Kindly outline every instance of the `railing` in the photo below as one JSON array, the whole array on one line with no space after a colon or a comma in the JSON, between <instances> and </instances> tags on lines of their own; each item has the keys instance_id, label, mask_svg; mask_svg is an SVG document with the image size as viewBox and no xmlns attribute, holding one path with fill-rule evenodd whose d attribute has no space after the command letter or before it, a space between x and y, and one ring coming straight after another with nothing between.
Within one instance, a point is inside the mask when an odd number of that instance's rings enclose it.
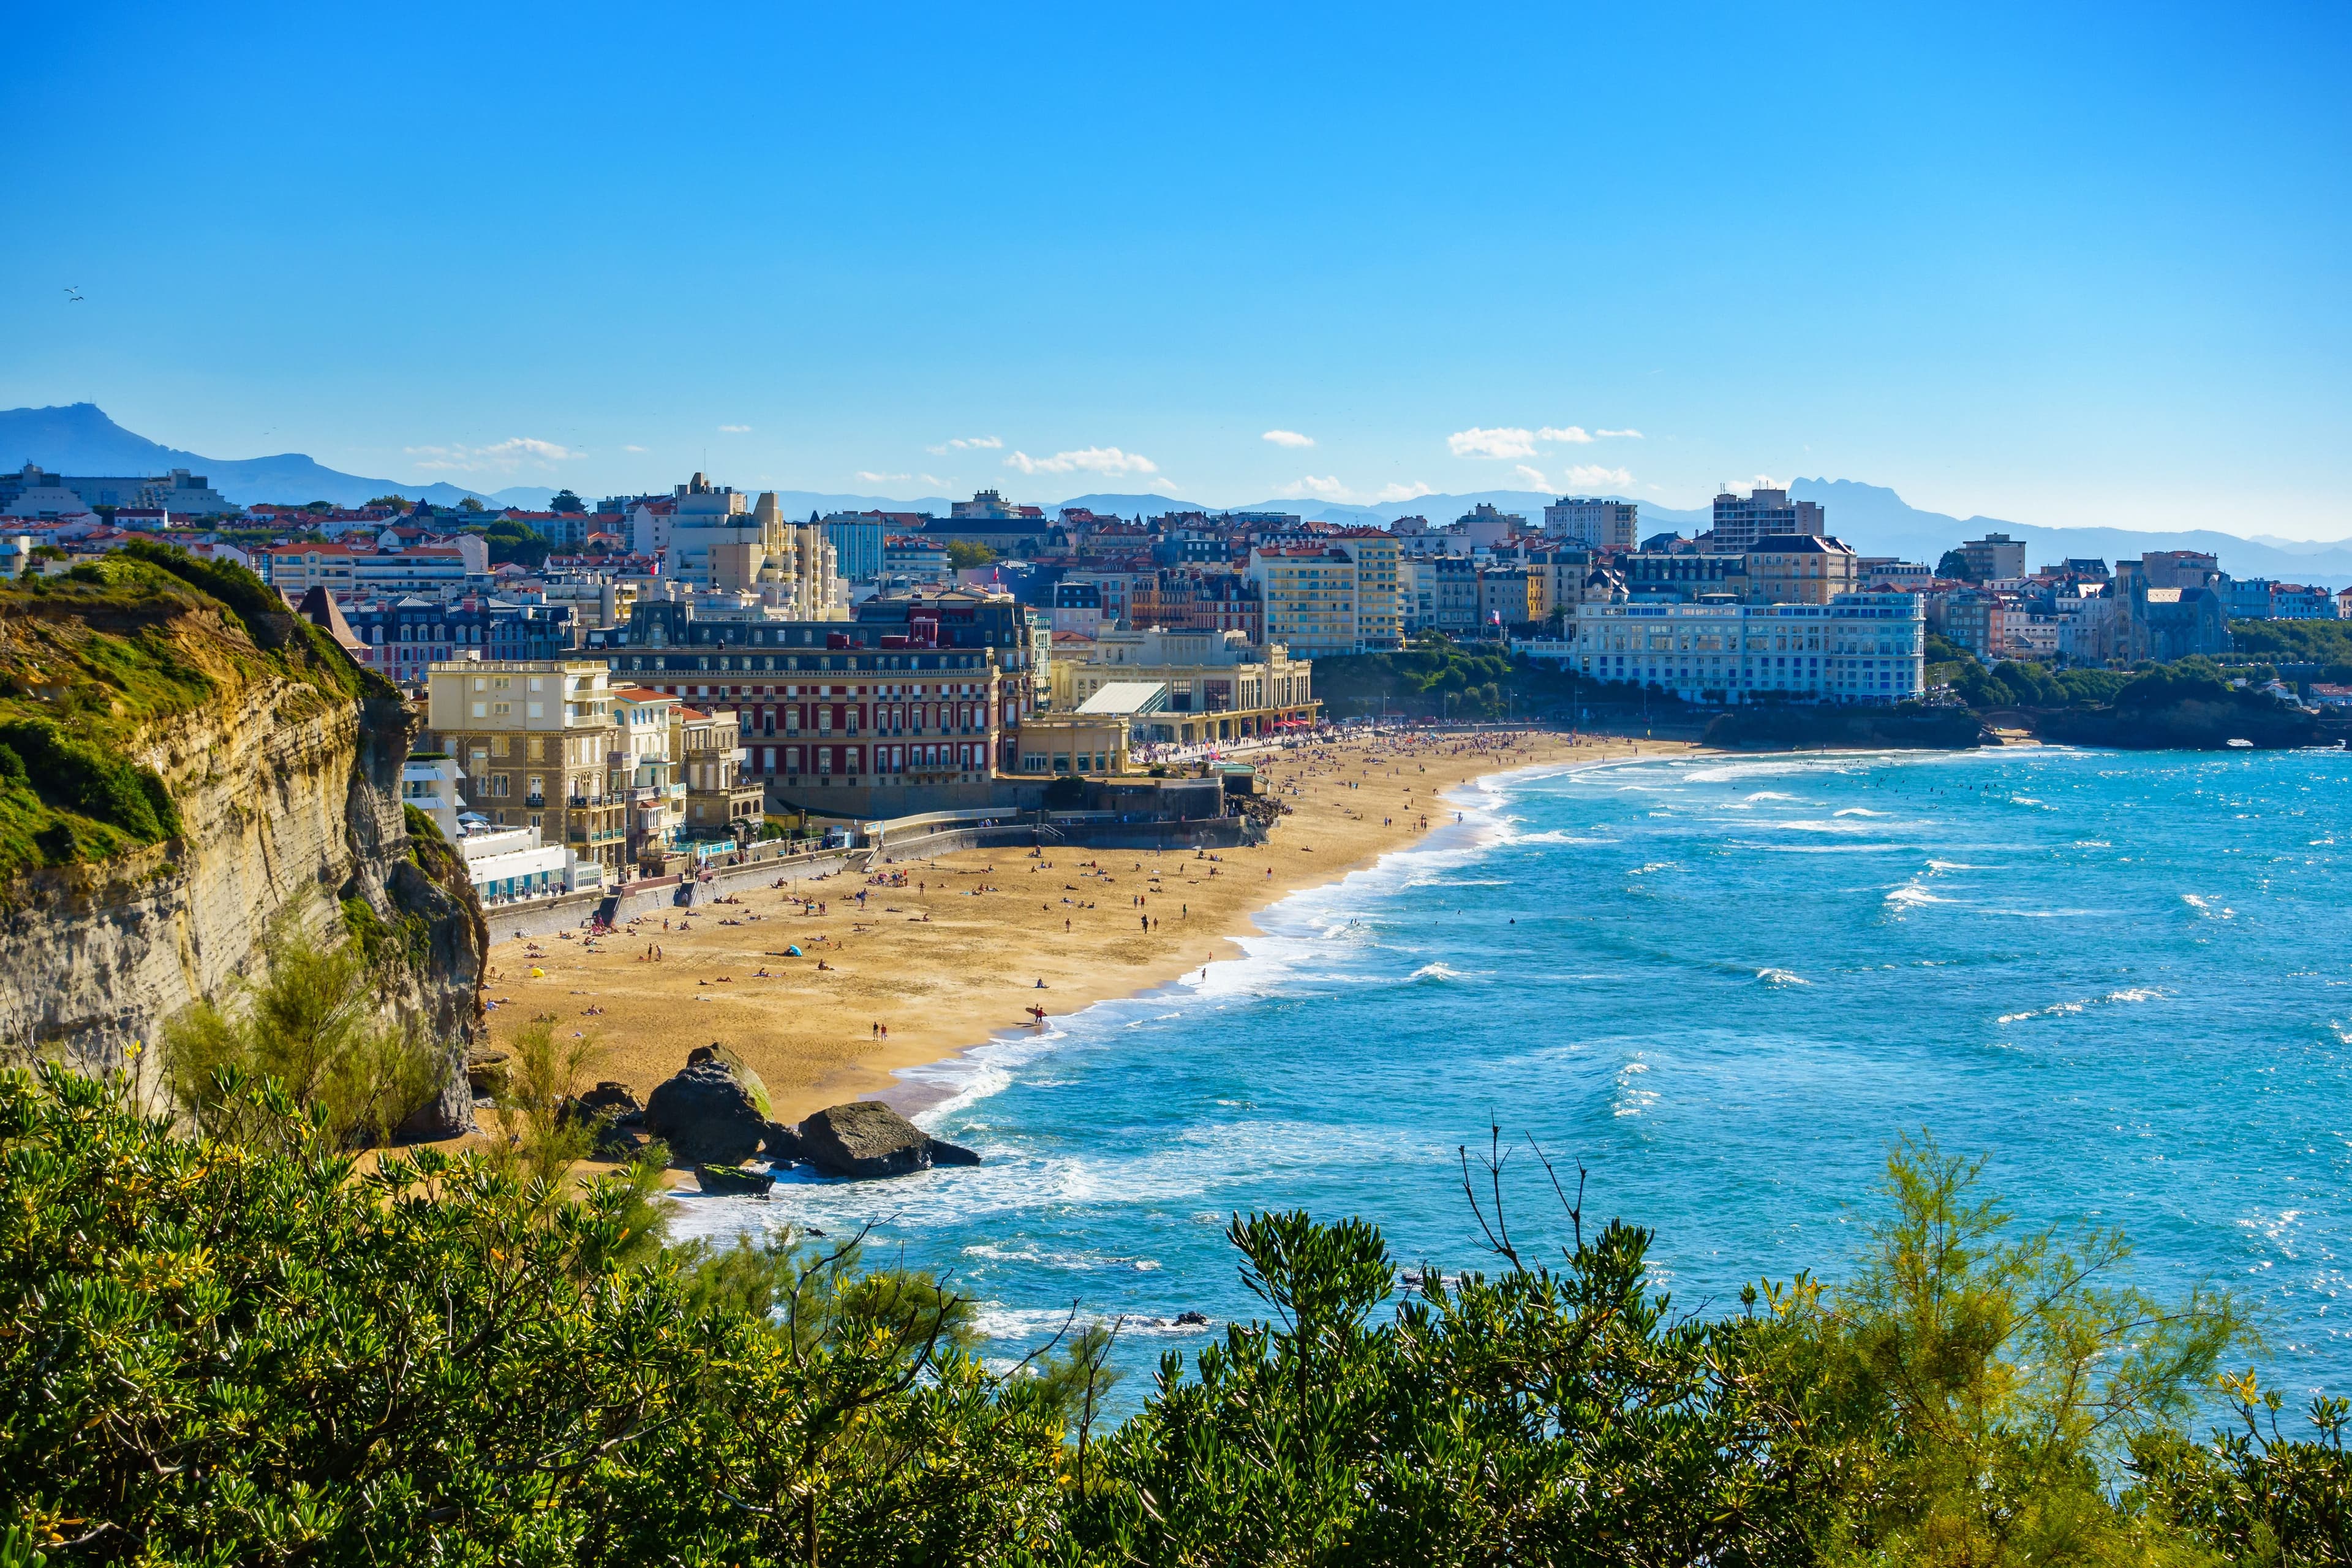
<instances>
[{"instance_id":1,"label":"railing","mask_svg":"<svg viewBox=\"0 0 2352 1568\"><path fill-rule=\"evenodd\" d=\"M1021 814L1013 807L995 807L940 811L867 823L863 827L864 836L878 846L892 836L902 837L926 829L1015 820Z\"/></svg>"}]
</instances>

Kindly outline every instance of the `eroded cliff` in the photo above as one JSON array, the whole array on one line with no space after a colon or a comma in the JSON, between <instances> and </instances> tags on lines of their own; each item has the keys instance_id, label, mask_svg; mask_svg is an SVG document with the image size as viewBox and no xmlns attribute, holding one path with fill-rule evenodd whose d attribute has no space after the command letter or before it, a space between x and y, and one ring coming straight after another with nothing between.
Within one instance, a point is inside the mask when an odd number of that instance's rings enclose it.
<instances>
[{"instance_id":1,"label":"eroded cliff","mask_svg":"<svg viewBox=\"0 0 2352 1568\"><path fill-rule=\"evenodd\" d=\"M200 999L228 1000L239 977L256 978L273 921L298 920L325 942L363 942L386 1016L429 1037L445 1059L441 1097L416 1120L417 1131L454 1131L469 1114L463 1058L483 1030L479 990L488 931L452 850L428 833L412 838L398 794L414 721L394 691L362 670L247 576L131 559L37 588L0 587L0 1042L63 1052L91 1067L131 1067L151 1088L160 1079L151 1049L166 1022Z\"/></svg>"}]
</instances>

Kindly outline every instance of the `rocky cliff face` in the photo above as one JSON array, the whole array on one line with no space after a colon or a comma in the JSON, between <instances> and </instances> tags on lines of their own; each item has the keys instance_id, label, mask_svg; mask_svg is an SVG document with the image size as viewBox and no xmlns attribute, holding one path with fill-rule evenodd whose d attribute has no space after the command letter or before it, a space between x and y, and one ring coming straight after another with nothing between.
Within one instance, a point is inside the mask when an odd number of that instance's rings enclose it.
<instances>
[{"instance_id":1,"label":"rocky cliff face","mask_svg":"<svg viewBox=\"0 0 2352 1568\"><path fill-rule=\"evenodd\" d=\"M167 605L139 626L132 643L192 661L216 655L204 670L205 700L121 727L122 752L159 775L179 814L179 836L100 858L22 869L0 887L0 1044L60 1049L89 1068L131 1066L152 1086L156 1053L130 1047L158 1039L164 1024L194 1001L225 998L240 976L257 977L266 932L288 910L331 946L363 925L390 935L377 965L388 1014L427 1033L449 1061L439 1102L415 1119L418 1131L453 1132L469 1121L464 1056L484 1033L479 991L488 937L482 914L452 851L436 838L411 840L399 797L399 773L414 733L405 706L385 688L353 698L255 650L244 618L201 603ZM106 646L76 642L91 620L68 621L52 603L13 616L0 605L0 668L38 658L65 688L69 656L89 668ZM315 658L320 651L297 636L297 654Z\"/></svg>"}]
</instances>

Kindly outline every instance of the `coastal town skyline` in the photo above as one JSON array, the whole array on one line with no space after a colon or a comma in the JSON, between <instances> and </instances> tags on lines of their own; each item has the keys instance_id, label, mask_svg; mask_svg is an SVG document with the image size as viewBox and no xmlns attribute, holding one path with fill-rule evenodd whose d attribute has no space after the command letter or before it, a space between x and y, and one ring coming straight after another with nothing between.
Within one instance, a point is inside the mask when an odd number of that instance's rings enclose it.
<instances>
[{"instance_id":1,"label":"coastal town skyline","mask_svg":"<svg viewBox=\"0 0 2352 1568\"><path fill-rule=\"evenodd\" d=\"M1034 26L918 9L883 33L860 17L714 13L681 33L417 9L378 27L121 7L30 18L18 188L44 216L0 260L13 336L0 403L100 402L129 424L224 458L302 450L343 471L618 493L698 468L751 485L874 495L1154 492L1218 506L1543 489L1696 508L1719 487L1822 475L1892 486L1919 506L2046 525L2213 526L2306 540L2352 534L2343 425L2346 22L2338 11L2164 10L2124 37L2093 7L1988 14L1967 26L1852 10L1767 18L1719 8L1681 17L1515 13L1474 34L1408 16L1037 19ZM256 85L362 79L397 110L364 114L249 103ZM172 216L154 239L125 245L113 216L166 198ZM110 113L67 112L102 61ZM762 113L764 80L785 82L786 112Z\"/></svg>"}]
</instances>

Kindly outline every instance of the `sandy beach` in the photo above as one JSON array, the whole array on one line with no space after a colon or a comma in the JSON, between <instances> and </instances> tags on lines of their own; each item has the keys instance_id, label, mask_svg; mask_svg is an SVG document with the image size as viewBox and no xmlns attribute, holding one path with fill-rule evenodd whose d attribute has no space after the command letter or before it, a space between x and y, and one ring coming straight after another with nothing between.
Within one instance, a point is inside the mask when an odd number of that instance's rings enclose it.
<instances>
[{"instance_id":1,"label":"sandy beach","mask_svg":"<svg viewBox=\"0 0 2352 1568\"><path fill-rule=\"evenodd\" d=\"M1235 952L1255 912L1295 890L1330 882L1454 819L1438 793L1475 777L1539 764L1690 752L1688 744L1524 731L1476 736L1382 737L1254 755L1276 796L1290 808L1265 847L1215 852L1001 848L885 864L856 872L737 890L734 902L636 921L590 947L579 938L496 942L490 955L491 1036L499 1044L541 1016L596 1042L593 1077L625 1081L640 1098L683 1065L689 1048L716 1040L732 1046L764 1079L781 1121L893 1089L895 1069L950 1058L1004 1031L1030 1026L1029 1006L1065 1016L1099 1000L1136 994Z\"/></svg>"}]
</instances>

